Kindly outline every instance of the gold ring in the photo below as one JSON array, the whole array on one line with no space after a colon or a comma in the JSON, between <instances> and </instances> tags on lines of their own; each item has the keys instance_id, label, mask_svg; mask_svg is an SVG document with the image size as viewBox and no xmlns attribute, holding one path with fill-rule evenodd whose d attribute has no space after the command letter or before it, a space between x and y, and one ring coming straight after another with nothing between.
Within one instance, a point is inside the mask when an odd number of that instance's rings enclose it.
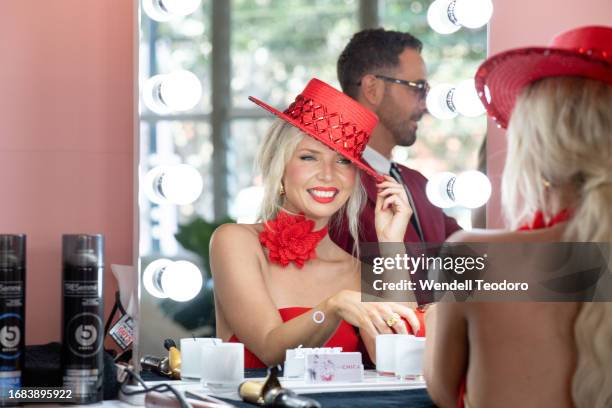
<instances>
[{"instance_id":1,"label":"gold ring","mask_svg":"<svg viewBox=\"0 0 612 408\"><path fill-rule=\"evenodd\" d=\"M387 326L392 327L402 319L398 313L393 313L386 321Z\"/></svg>"}]
</instances>

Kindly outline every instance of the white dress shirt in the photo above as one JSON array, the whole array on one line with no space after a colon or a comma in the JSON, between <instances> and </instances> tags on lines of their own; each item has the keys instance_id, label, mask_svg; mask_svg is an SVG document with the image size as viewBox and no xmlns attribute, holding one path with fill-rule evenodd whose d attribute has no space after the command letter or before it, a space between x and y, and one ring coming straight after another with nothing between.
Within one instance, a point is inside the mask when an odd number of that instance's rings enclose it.
<instances>
[{"instance_id":1,"label":"white dress shirt","mask_svg":"<svg viewBox=\"0 0 612 408\"><path fill-rule=\"evenodd\" d=\"M373 168L379 173L383 174L388 175L392 162L384 156L375 150L368 146L366 146L362 154L362 158Z\"/></svg>"}]
</instances>

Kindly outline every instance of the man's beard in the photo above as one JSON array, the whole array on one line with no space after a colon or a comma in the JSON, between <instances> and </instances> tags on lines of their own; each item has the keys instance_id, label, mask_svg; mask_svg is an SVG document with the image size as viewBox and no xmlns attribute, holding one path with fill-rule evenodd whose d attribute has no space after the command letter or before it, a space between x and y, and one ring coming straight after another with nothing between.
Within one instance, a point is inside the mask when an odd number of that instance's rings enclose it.
<instances>
[{"instance_id":1,"label":"man's beard","mask_svg":"<svg viewBox=\"0 0 612 408\"><path fill-rule=\"evenodd\" d=\"M416 128L412 127L411 120L405 120L397 123L395 127L391 129L392 134L395 141L396 145L401 146L410 146L414 144L416 140Z\"/></svg>"},{"instance_id":2,"label":"man's beard","mask_svg":"<svg viewBox=\"0 0 612 408\"><path fill-rule=\"evenodd\" d=\"M392 114L384 110L381 110L378 114L382 125L386 127L392 135L395 145L402 146L410 146L414 144L416 140L416 128L413 128L412 122L420 120L421 115L416 115L410 119L398 120L397 116Z\"/></svg>"}]
</instances>

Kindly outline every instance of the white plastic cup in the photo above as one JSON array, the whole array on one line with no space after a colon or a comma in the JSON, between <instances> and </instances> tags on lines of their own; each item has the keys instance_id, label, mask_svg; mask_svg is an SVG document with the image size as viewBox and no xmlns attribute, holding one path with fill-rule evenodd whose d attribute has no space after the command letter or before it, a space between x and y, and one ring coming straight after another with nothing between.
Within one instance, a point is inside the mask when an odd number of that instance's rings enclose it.
<instances>
[{"instance_id":1,"label":"white plastic cup","mask_svg":"<svg viewBox=\"0 0 612 408\"><path fill-rule=\"evenodd\" d=\"M422 379L423 371L423 365L425 346L425 337L416 337L412 335L401 335L395 341L395 374L398 378L413 380Z\"/></svg>"},{"instance_id":2,"label":"white plastic cup","mask_svg":"<svg viewBox=\"0 0 612 408\"><path fill-rule=\"evenodd\" d=\"M195 338L184 338L180 339L181 363L181 377L189 379L199 379L202 371L201 366L201 346L208 344L218 344L222 343L222 340L217 338Z\"/></svg>"},{"instance_id":3,"label":"white plastic cup","mask_svg":"<svg viewBox=\"0 0 612 408\"><path fill-rule=\"evenodd\" d=\"M376 336L376 369L378 374L384 376L394 376L396 367L396 349L395 345L398 338L407 336L408 335L394 334L381 334Z\"/></svg>"},{"instance_id":4,"label":"white plastic cup","mask_svg":"<svg viewBox=\"0 0 612 408\"><path fill-rule=\"evenodd\" d=\"M219 344L206 344L201 346L201 382L203 386L208 388L231 387L237 387L244 379L244 345L241 343L221 343Z\"/></svg>"}]
</instances>

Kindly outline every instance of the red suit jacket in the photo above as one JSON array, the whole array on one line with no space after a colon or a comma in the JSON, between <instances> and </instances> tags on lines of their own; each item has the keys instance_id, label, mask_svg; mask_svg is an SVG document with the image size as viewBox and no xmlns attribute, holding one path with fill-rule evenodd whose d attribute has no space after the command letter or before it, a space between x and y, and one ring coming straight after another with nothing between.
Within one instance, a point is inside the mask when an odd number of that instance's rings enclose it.
<instances>
[{"instance_id":1,"label":"red suit jacket","mask_svg":"<svg viewBox=\"0 0 612 408\"><path fill-rule=\"evenodd\" d=\"M399 169L404 183L411 193L423 233L425 241L429 243L442 243L449 236L460 228L454 219L445 215L442 210L429 202L425 191L427 180L420 172L401 165L397 165ZM372 177L362 173L361 180L367 195L367 200L360 215L359 234L359 242L378 242L374 225L374 212L377 190L375 182ZM347 221L345 217L337 227L330 227L329 233L332 240L347 252L352 253L354 243L348 229ZM412 223L409 223L403 242L420 242L420 238Z\"/></svg>"}]
</instances>

